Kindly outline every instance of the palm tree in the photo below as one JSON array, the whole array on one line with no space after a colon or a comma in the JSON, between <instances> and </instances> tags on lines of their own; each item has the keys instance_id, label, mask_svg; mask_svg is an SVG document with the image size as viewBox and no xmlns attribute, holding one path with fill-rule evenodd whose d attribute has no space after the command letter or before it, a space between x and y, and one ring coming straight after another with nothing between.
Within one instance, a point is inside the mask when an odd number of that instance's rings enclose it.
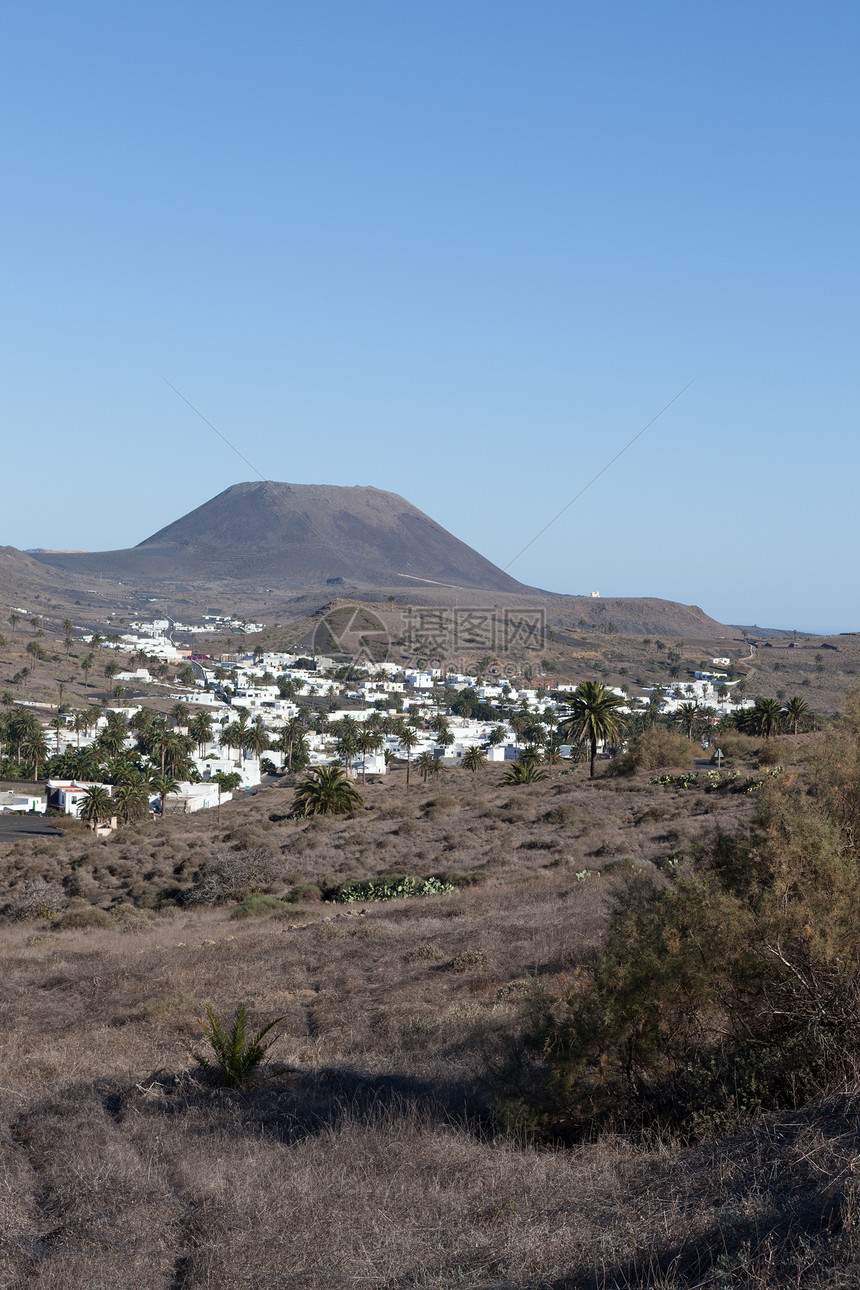
<instances>
[{"instance_id":1,"label":"palm tree","mask_svg":"<svg viewBox=\"0 0 860 1290\"><path fill-rule=\"evenodd\" d=\"M278 741L277 749L285 755L285 769L288 773L292 768L294 743L302 737L304 729L304 725L300 717L294 717L287 721L281 731Z\"/></svg>"},{"instance_id":2,"label":"palm tree","mask_svg":"<svg viewBox=\"0 0 860 1290\"><path fill-rule=\"evenodd\" d=\"M206 712L200 712L194 717L189 726L189 734L196 742L199 755L203 756L204 747L212 739L212 715Z\"/></svg>"},{"instance_id":3,"label":"palm tree","mask_svg":"<svg viewBox=\"0 0 860 1290\"><path fill-rule=\"evenodd\" d=\"M803 698L798 695L789 700L786 707L786 711L788 718L793 724L793 733L796 737L799 722L810 715L809 709Z\"/></svg>"},{"instance_id":4,"label":"palm tree","mask_svg":"<svg viewBox=\"0 0 860 1290\"><path fill-rule=\"evenodd\" d=\"M602 682L585 681L578 686L569 699L570 714L561 725L560 729L571 736L577 742L587 740L590 746L590 777L594 778L597 747L599 741L607 742L618 739L624 727L623 716L617 711L621 704L620 698L609 690Z\"/></svg>"},{"instance_id":5,"label":"palm tree","mask_svg":"<svg viewBox=\"0 0 860 1290\"><path fill-rule=\"evenodd\" d=\"M162 773L174 778L187 778L190 772L190 754L194 746L193 741L189 736L183 736L174 731L167 731L166 738L162 745Z\"/></svg>"},{"instance_id":6,"label":"palm tree","mask_svg":"<svg viewBox=\"0 0 860 1290\"><path fill-rule=\"evenodd\" d=\"M100 821L111 818L113 811L111 795L107 787L99 784L94 784L85 790L83 797L77 808L79 818L87 822L93 830Z\"/></svg>"},{"instance_id":7,"label":"palm tree","mask_svg":"<svg viewBox=\"0 0 860 1290\"><path fill-rule=\"evenodd\" d=\"M94 655L90 653L85 656L80 665L83 672L84 672L85 684L88 688L89 684L88 679L88 674L92 667L94 662Z\"/></svg>"},{"instance_id":8,"label":"palm tree","mask_svg":"<svg viewBox=\"0 0 860 1290\"><path fill-rule=\"evenodd\" d=\"M758 698L753 711L755 715L759 731L768 741L773 734L778 733L781 723L781 710L778 701L774 699Z\"/></svg>"},{"instance_id":9,"label":"palm tree","mask_svg":"<svg viewBox=\"0 0 860 1290\"><path fill-rule=\"evenodd\" d=\"M422 774L422 782L426 783L428 776L434 776L439 773L441 768L438 760L430 751L425 751L420 754L415 763L416 767Z\"/></svg>"},{"instance_id":10,"label":"palm tree","mask_svg":"<svg viewBox=\"0 0 860 1290\"><path fill-rule=\"evenodd\" d=\"M513 785L528 784L547 779L548 772L539 768L534 761L518 761L513 764L501 781L506 785Z\"/></svg>"},{"instance_id":11,"label":"palm tree","mask_svg":"<svg viewBox=\"0 0 860 1290\"><path fill-rule=\"evenodd\" d=\"M362 797L340 766L322 766L314 769L303 778L297 789L292 812L297 815L309 816L319 814L347 814L359 808L363 803Z\"/></svg>"},{"instance_id":12,"label":"palm tree","mask_svg":"<svg viewBox=\"0 0 860 1290\"><path fill-rule=\"evenodd\" d=\"M688 740L692 739L693 729L698 718L698 708L696 703L689 702L681 705L678 710L678 717L684 727L686 736Z\"/></svg>"},{"instance_id":13,"label":"palm tree","mask_svg":"<svg viewBox=\"0 0 860 1290\"><path fill-rule=\"evenodd\" d=\"M403 724L397 733L401 747L406 749L407 761L406 787L408 791L410 783L411 765L411 756L412 750L418 742L418 736L407 726Z\"/></svg>"},{"instance_id":14,"label":"palm tree","mask_svg":"<svg viewBox=\"0 0 860 1290\"><path fill-rule=\"evenodd\" d=\"M28 760L32 761L34 766L33 780L37 781L39 777L39 768L51 755L41 726L37 724L28 731L23 743L23 748Z\"/></svg>"},{"instance_id":15,"label":"palm tree","mask_svg":"<svg viewBox=\"0 0 860 1290\"><path fill-rule=\"evenodd\" d=\"M126 733L117 723L111 723L101 734L97 742L100 748L110 756L115 757L121 752L125 744Z\"/></svg>"},{"instance_id":16,"label":"palm tree","mask_svg":"<svg viewBox=\"0 0 860 1290\"><path fill-rule=\"evenodd\" d=\"M366 727L358 737L358 750L362 755L362 783L366 784L366 759L368 752L374 753L379 751L383 742L382 737L376 729Z\"/></svg>"},{"instance_id":17,"label":"palm tree","mask_svg":"<svg viewBox=\"0 0 860 1290\"><path fill-rule=\"evenodd\" d=\"M50 721L50 727L55 731L56 754L60 755L60 731L64 728L65 724L63 717L58 715Z\"/></svg>"},{"instance_id":18,"label":"palm tree","mask_svg":"<svg viewBox=\"0 0 860 1290\"><path fill-rule=\"evenodd\" d=\"M168 795L179 793L180 784L168 774L161 773L152 777L151 782L152 788L159 794L160 802L161 819L164 820L165 816L165 802Z\"/></svg>"},{"instance_id":19,"label":"palm tree","mask_svg":"<svg viewBox=\"0 0 860 1290\"><path fill-rule=\"evenodd\" d=\"M226 747L229 758L233 749L241 749L243 740L243 734L238 722L233 722L225 727L221 732L219 741L222 747Z\"/></svg>"},{"instance_id":20,"label":"palm tree","mask_svg":"<svg viewBox=\"0 0 860 1290\"><path fill-rule=\"evenodd\" d=\"M256 722L244 735L244 747L258 759L272 746L268 733L264 727L260 718Z\"/></svg>"},{"instance_id":21,"label":"palm tree","mask_svg":"<svg viewBox=\"0 0 860 1290\"><path fill-rule=\"evenodd\" d=\"M181 727L188 726L189 710L185 703L179 701L173 705L171 712L171 716L176 726Z\"/></svg>"},{"instance_id":22,"label":"palm tree","mask_svg":"<svg viewBox=\"0 0 860 1290\"><path fill-rule=\"evenodd\" d=\"M141 771L125 771L115 789L112 799L115 805L117 817L126 824L145 818L149 811L149 780Z\"/></svg>"},{"instance_id":23,"label":"palm tree","mask_svg":"<svg viewBox=\"0 0 860 1290\"><path fill-rule=\"evenodd\" d=\"M462 764L464 768L471 770L473 774L486 765L487 761L486 754L480 746L474 745L467 748L462 759Z\"/></svg>"}]
</instances>

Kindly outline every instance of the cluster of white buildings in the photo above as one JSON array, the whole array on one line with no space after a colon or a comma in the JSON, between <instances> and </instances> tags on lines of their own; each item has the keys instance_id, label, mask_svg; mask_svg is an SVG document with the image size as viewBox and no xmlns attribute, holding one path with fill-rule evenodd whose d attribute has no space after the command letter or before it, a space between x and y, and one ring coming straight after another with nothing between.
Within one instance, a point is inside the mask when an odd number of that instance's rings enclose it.
<instances>
[{"instance_id":1,"label":"cluster of white buildings","mask_svg":"<svg viewBox=\"0 0 860 1290\"><path fill-rule=\"evenodd\" d=\"M443 672L439 669L404 669L393 662L362 663L361 679L349 680L349 670L330 657L316 657L315 667L299 666L302 656L279 652L237 655L231 667L229 707L219 699L220 687L215 678L216 663L197 664L211 690L197 689L195 693L172 695L190 704L199 699L222 719L235 720L235 708L245 706L276 740L285 723L300 713L299 699L329 698L326 726L348 717L360 725L373 715L402 716L414 713L426 723L440 712L441 687L457 692L471 686L481 701L513 703L539 720L548 707L560 718L566 710L557 690L517 689L505 684L483 684L477 676ZM486 744L493 732L501 728L502 741L488 750L488 759L495 761L515 759L520 745L515 732L505 719L477 720L451 715L445 717L453 742L440 748L433 730L415 729L415 746L409 751L413 761L425 751L450 764L459 762L470 746ZM377 776L385 773L390 758L405 760L408 753L397 734L383 734L380 752L352 757L352 767ZM323 727L320 733L309 730L304 734L312 766L330 763L338 756L336 734ZM289 679L294 697L282 699L277 680ZM273 752L263 754L280 768L283 755ZM346 670L348 679L334 679L334 674Z\"/></svg>"}]
</instances>

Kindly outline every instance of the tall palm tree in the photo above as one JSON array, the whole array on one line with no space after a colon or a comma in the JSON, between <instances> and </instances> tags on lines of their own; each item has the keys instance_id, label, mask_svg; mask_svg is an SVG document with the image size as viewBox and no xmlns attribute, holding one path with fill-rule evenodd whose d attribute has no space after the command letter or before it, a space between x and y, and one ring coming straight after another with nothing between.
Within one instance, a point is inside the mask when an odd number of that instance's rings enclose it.
<instances>
[{"instance_id":1,"label":"tall palm tree","mask_svg":"<svg viewBox=\"0 0 860 1290\"><path fill-rule=\"evenodd\" d=\"M462 766L466 769L471 770L473 774L486 765L487 759L484 751L480 746L474 745L467 748L462 759Z\"/></svg>"},{"instance_id":2,"label":"tall palm tree","mask_svg":"<svg viewBox=\"0 0 860 1290\"><path fill-rule=\"evenodd\" d=\"M781 723L781 709L777 700L772 699L758 698L753 709L760 733L764 735L765 739L769 740L773 734L778 733Z\"/></svg>"},{"instance_id":3,"label":"tall palm tree","mask_svg":"<svg viewBox=\"0 0 860 1290\"><path fill-rule=\"evenodd\" d=\"M410 785L411 765L411 758L412 750L418 742L418 738L414 731L404 724L397 732L401 747L406 749L407 761L406 788L408 789Z\"/></svg>"},{"instance_id":4,"label":"tall palm tree","mask_svg":"<svg viewBox=\"0 0 860 1290\"><path fill-rule=\"evenodd\" d=\"M810 715L810 711L806 703L803 698L798 695L789 700L786 706L786 711L788 718L793 723L793 733L796 737L799 722Z\"/></svg>"},{"instance_id":5,"label":"tall palm tree","mask_svg":"<svg viewBox=\"0 0 860 1290\"><path fill-rule=\"evenodd\" d=\"M147 817L149 810L149 780L141 771L127 771L122 774L119 784L115 788L112 799L115 806L117 816L121 822L128 824Z\"/></svg>"},{"instance_id":6,"label":"tall palm tree","mask_svg":"<svg viewBox=\"0 0 860 1290\"><path fill-rule=\"evenodd\" d=\"M176 726L181 727L188 726L189 710L187 706L184 702L179 701L173 705L171 712L171 716Z\"/></svg>"},{"instance_id":7,"label":"tall palm tree","mask_svg":"<svg viewBox=\"0 0 860 1290\"><path fill-rule=\"evenodd\" d=\"M37 781L39 777L39 768L51 755L41 726L37 725L28 731L23 744L23 748L26 758L33 763L34 769L33 780Z\"/></svg>"},{"instance_id":8,"label":"tall palm tree","mask_svg":"<svg viewBox=\"0 0 860 1290\"><path fill-rule=\"evenodd\" d=\"M259 717L256 722L244 734L244 747L258 759L271 747L271 741L268 733L264 727Z\"/></svg>"},{"instance_id":9,"label":"tall palm tree","mask_svg":"<svg viewBox=\"0 0 860 1290\"><path fill-rule=\"evenodd\" d=\"M169 731L167 740L163 747L163 756L162 773L172 778L187 778L191 771L190 760L190 754L193 748L193 740L188 736L181 735L175 731Z\"/></svg>"},{"instance_id":10,"label":"tall palm tree","mask_svg":"<svg viewBox=\"0 0 860 1290\"><path fill-rule=\"evenodd\" d=\"M287 721L281 731L278 740L278 750L284 754L285 760L285 769L288 773L292 769L294 744L301 738L304 730L304 724L298 716Z\"/></svg>"},{"instance_id":11,"label":"tall palm tree","mask_svg":"<svg viewBox=\"0 0 860 1290\"><path fill-rule=\"evenodd\" d=\"M685 733L688 740L692 739L693 730L699 714L697 704L690 702L681 705L678 709L678 718L684 727Z\"/></svg>"},{"instance_id":12,"label":"tall palm tree","mask_svg":"<svg viewBox=\"0 0 860 1290\"><path fill-rule=\"evenodd\" d=\"M58 715L50 721L50 727L54 730L55 734L56 754L60 755L60 733L65 725L64 718Z\"/></svg>"},{"instance_id":13,"label":"tall palm tree","mask_svg":"<svg viewBox=\"0 0 860 1290\"><path fill-rule=\"evenodd\" d=\"M562 722L560 730L578 742L587 741L590 746L590 778L594 777L598 741L606 742L616 740L624 729L624 718L618 711L622 700L607 688L603 682L587 681L581 683L569 697L569 716Z\"/></svg>"},{"instance_id":14,"label":"tall palm tree","mask_svg":"<svg viewBox=\"0 0 860 1290\"><path fill-rule=\"evenodd\" d=\"M237 722L233 722L224 727L220 734L219 741L221 746L227 749L228 760L231 753L234 748L239 749L242 745L242 732Z\"/></svg>"},{"instance_id":15,"label":"tall palm tree","mask_svg":"<svg viewBox=\"0 0 860 1290\"><path fill-rule=\"evenodd\" d=\"M189 734L196 742L199 755L203 756L205 745L212 739L212 717L210 713L200 711L192 720L189 726Z\"/></svg>"},{"instance_id":16,"label":"tall palm tree","mask_svg":"<svg viewBox=\"0 0 860 1290\"><path fill-rule=\"evenodd\" d=\"M307 816L321 814L347 814L360 807L363 800L359 792L347 777L341 766L322 766L314 769L303 778L297 789L293 806L293 814Z\"/></svg>"}]
</instances>

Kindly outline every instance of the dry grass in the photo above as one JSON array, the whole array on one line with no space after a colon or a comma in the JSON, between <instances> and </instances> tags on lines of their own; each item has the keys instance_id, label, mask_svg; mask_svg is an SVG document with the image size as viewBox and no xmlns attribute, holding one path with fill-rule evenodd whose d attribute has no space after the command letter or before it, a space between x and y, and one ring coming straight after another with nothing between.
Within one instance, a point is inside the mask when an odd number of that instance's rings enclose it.
<instances>
[{"instance_id":1,"label":"dry grass","mask_svg":"<svg viewBox=\"0 0 860 1290\"><path fill-rule=\"evenodd\" d=\"M88 887L97 907L112 910L109 927L58 931L53 917L6 922L0 1020L0 1286L60 1290L227 1290L277 1286L399 1288L834 1286L852 1284L859 1210L852 1170L860 1154L859 1100L852 1094L801 1113L770 1117L735 1139L688 1151L658 1144L646 1150L609 1138L564 1151L539 1151L493 1132L487 1058L516 1024L529 979L562 973L599 941L607 896L634 864L658 875L660 858L686 850L713 828L748 819L752 799L652 787L645 778L588 783L580 772L512 791L490 770L478 780L453 772L432 788L368 787L365 812L353 820L287 823L283 789L225 808L221 831L211 817L165 821L103 843L68 835L35 854L17 842L5 859L7 890L27 880ZM365 877L397 868L423 874L449 869L484 877L450 895L346 907L303 901L287 914L230 921L233 906L150 908L146 892L196 882L213 851L261 845L282 865L284 887L334 876ZM284 1016L274 1062L259 1085L242 1093L219 1092L199 1080L186 1050L206 1001L228 1014L244 1000L257 1022Z\"/></svg>"}]
</instances>

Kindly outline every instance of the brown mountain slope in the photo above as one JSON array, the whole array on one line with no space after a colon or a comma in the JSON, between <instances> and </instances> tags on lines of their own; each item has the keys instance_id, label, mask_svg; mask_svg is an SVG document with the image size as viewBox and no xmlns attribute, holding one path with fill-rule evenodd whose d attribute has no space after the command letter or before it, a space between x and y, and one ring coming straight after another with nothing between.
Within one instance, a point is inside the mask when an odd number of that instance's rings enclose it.
<instances>
[{"instance_id":1,"label":"brown mountain slope","mask_svg":"<svg viewBox=\"0 0 860 1290\"><path fill-rule=\"evenodd\" d=\"M398 495L369 487L293 485L268 481L238 483L129 550L93 553L37 552L33 557L45 565L121 578L165 580L183 579L242 580L296 589L319 587L336 578L351 586L394 587L436 584L519 593L530 591Z\"/></svg>"}]
</instances>

